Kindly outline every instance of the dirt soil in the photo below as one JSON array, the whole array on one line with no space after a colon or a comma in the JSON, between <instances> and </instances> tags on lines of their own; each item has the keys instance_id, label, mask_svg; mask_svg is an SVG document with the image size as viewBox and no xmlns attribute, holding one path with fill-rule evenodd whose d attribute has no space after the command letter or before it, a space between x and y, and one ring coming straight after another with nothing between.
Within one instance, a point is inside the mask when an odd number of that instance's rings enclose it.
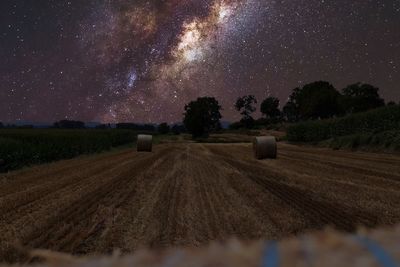
<instances>
[{"instance_id":1,"label":"dirt soil","mask_svg":"<svg viewBox=\"0 0 400 267\"><path fill-rule=\"evenodd\" d=\"M82 157L0 175L0 260L15 261L24 260L23 249L40 248L76 254L91 254L110 253L117 248L124 252L132 252L140 248L160 248L180 246L198 246L206 244L213 240L224 240L234 237L244 240L263 239L277 239L325 227L329 225L343 231L352 231L359 226L374 227L378 225L391 225L400 222L400 156L340 151L318 148L300 147L284 144L279 144L279 159L258 161L253 158L251 144L220 144L172 143L156 145L153 153L138 153L131 149L92 156Z\"/></svg>"}]
</instances>

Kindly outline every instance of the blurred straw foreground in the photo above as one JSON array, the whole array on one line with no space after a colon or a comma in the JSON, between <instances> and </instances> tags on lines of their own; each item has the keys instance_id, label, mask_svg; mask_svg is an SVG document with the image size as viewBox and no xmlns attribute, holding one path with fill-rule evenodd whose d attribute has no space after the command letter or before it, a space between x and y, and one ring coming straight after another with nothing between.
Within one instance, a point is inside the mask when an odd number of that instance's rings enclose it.
<instances>
[{"instance_id":1,"label":"blurred straw foreground","mask_svg":"<svg viewBox=\"0 0 400 267\"><path fill-rule=\"evenodd\" d=\"M59 253L42 250L35 250L30 253L33 266L98 267L123 267L127 266L150 267L173 267L194 266L198 267L205 266L237 267L296 266L382 266L387 267L400 266L400 225L391 229L384 229L368 231L361 229L357 235L350 235L328 230L284 240L280 242L270 241L261 241L245 243L234 240L224 243L213 243L206 248L174 249L159 251L141 250L132 255L121 255L117 252L110 256L90 256L81 258Z\"/></svg>"}]
</instances>

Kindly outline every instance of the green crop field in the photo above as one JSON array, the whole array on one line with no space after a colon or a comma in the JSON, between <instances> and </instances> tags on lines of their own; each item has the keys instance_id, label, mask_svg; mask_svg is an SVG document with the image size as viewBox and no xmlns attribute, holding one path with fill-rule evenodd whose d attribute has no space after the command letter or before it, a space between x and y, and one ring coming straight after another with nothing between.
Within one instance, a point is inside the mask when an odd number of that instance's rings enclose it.
<instances>
[{"instance_id":1,"label":"green crop field","mask_svg":"<svg viewBox=\"0 0 400 267\"><path fill-rule=\"evenodd\" d=\"M400 151L400 106L396 105L351 115L341 118L317 121L313 121L300 123L290 126L287 131L287 139L292 142L300 142L313 143L331 147L335 149L344 148L356 149L361 148L368 150L386 151Z\"/></svg>"},{"instance_id":2,"label":"green crop field","mask_svg":"<svg viewBox=\"0 0 400 267\"><path fill-rule=\"evenodd\" d=\"M287 136L288 140L294 142L317 142L333 138L361 134L376 134L389 131L400 131L400 106L398 105L381 108L362 113L358 113L341 118L307 122L295 124L287 129Z\"/></svg>"},{"instance_id":3,"label":"green crop field","mask_svg":"<svg viewBox=\"0 0 400 267\"><path fill-rule=\"evenodd\" d=\"M104 130L70 130L48 129L2 129L0 132L0 158L4 161L0 168L0 172L8 171L35 164L39 164L64 159L72 158L82 154L95 153L111 149L111 148L124 145L135 142L137 132L130 130L118 130L114 129Z\"/></svg>"}]
</instances>

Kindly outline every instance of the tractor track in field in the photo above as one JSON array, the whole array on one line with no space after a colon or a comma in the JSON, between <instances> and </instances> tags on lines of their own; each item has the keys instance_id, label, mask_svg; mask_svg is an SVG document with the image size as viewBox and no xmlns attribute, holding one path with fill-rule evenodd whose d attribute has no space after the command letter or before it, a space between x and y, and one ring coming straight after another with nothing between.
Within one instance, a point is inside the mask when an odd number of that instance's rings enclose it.
<instances>
[{"instance_id":1,"label":"tractor track in field","mask_svg":"<svg viewBox=\"0 0 400 267\"><path fill-rule=\"evenodd\" d=\"M111 160L111 162L118 162L121 156L125 156L129 153L126 151L116 154L107 154L99 155L96 159L96 166L90 166L93 161L93 157L87 156L78 161L76 159L63 161L61 164L57 164L52 168L44 170L39 166L34 167L15 172L7 176L7 179L2 181L0 189L0 197L4 197L16 192L20 192L24 189L39 185L42 186L52 182L58 178L82 167L86 169L92 169L101 167L103 163Z\"/></svg>"},{"instance_id":2,"label":"tractor track in field","mask_svg":"<svg viewBox=\"0 0 400 267\"><path fill-rule=\"evenodd\" d=\"M340 230L347 231L354 231L358 225L370 226L374 226L377 220L374 216L352 210L353 214L346 212L346 208L337 203L325 203L320 201L314 200L312 196L305 191L289 185L279 182L280 178L273 173L269 174L267 169L264 175L254 173L253 166L239 161L228 158L224 158L222 159L232 166L232 168L237 168L247 173L248 178L252 180L283 201L288 205L293 207L303 214L307 219L312 227L313 228L317 229L327 225L332 225Z\"/></svg>"},{"instance_id":3,"label":"tractor track in field","mask_svg":"<svg viewBox=\"0 0 400 267\"><path fill-rule=\"evenodd\" d=\"M157 215L160 219L160 228L164 231L160 231L159 235L149 242L151 247L156 247L161 246L164 244L168 244L168 241L174 238L177 234L178 230L178 226L176 222L179 212L179 206L181 202L182 194L179 192L181 181L178 177L182 175L182 170L176 169L172 172L166 178L163 186L161 189L155 207L158 211ZM181 154L174 161L179 161L183 159L185 155Z\"/></svg>"},{"instance_id":4,"label":"tractor track in field","mask_svg":"<svg viewBox=\"0 0 400 267\"><path fill-rule=\"evenodd\" d=\"M216 144L170 143L155 146L153 153L137 153L131 149L67 160L0 175L0 260L15 261L24 260L24 254L20 252L21 248L42 248L76 254L111 253L115 248L127 253L142 248L162 248L174 246L199 246L214 240L225 240L235 237L246 240L263 238L268 239L278 239L295 234L331 226L343 231L354 231L358 226L374 227L378 225L390 225L400 222L400 156L383 154L358 153L280 144L278 159L261 161L254 160L250 144Z\"/></svg>"},{"instance_id":5,"label":"tractor track in field","mask_svg":"<svg viewBox=\"0 0 400 267\"><path fill-rule=\"evenodd\" d=\"M59 250L63 250L75 240L77 235L82 235L81 231L74 233L72 229L77 225L81 224L85 225L85 222L89 221L92 215L98 210L98 206L102 205L107 207L111 205L115 209L128 199L130 191L129 185L131 184L129 173L136 169L140 171L143 170L152 165L157 156L153 156L132 164L123 169L123 172L102 184L96 186L95 190L87 192L84 197L73 203L61 214L54 217L54 221L49 222L46 228L46 234L37 235L37 233L33 233L33 236L29 237L30 243L26 244L32 247L43 247L48 243L55 239ZM68 227L63 227L66 223ZM59 229L63 229L60 231L56 231Z\"/></svg>"},{"instance_id":6,"label":"tractor track in field","mask_svg":"<svg viewBox=\"0 0 400 267\"><path fill-rule=\"evenodd\" d=\"M389 179L400 182L400 173L392 173L385 170L374 170L374 167L371 166L371 163L364 162L363 165L354 164L350 165L342 163L327 161L326 159L322 159L302 153L294 153L290 154L283 154L282 156L288 159L293 160L298 160L295 158L293 159L293 154L301 158L299 161L307 163L311 162L314 165L319 165L331 167L333 169L350 172L365 175L380 176L384 174L385 179Z\"/></svg>"},{"instance_id":7,"label":"tractor track in field","mask_svg":"<svg viewBox=\"0 0 400 267\"><path fill-rule=\"evenodd\" d=\"M30 188L26 190L12 194L9 194L2 198L2 201L0 205L0 209L3 210L2 217L12 218L11 213L16 211L21 212L29 209L28 205L34 205L34 202L42 200L44 198L50 198L61 190L72 190L71 186L75 187L80 185L84 185L92 178L91 175L95 175L97 173L111 173L119 168L123 168L126 163L119 163L118 160L108 162L115 165L110 171L109 168L111 166L105 165L91 166L78 175L74 176L74 175L69 176L69 179L65 179L60 181L54 181Z\"/></svg>"}]
</instances>

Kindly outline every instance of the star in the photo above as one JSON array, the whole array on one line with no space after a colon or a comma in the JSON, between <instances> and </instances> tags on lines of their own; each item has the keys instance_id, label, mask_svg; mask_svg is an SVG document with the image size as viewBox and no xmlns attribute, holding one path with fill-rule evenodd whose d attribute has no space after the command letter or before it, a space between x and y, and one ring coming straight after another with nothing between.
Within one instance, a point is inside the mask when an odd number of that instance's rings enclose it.
<instances>
[{"instance_id":1,"label":"star","mask_svg":"<svg viewBox=\"0 0 400 267\"><path fill-rule=\"evenodd\" d=\"M303 0L291 1L261 0L98 0L76 1L59 0L24 4L20 1L5 1L0 11L4 27L0 29L0 57L3 63L0 69L0 121L12 122L16 120L52 122L66 117L77 120L109 122L181 122L184 104L201 96L215 96L223 107L224 121L235 121L241 116L232 107L237 97L250 94L255 95L260 102L267 96L274 96L286 101L292 89L317 80L328 80L339 90L355 82L370 83L380 88L381 95L388 101L399 101L400 67L400 6L398 1L381 0L371 1L340 1Z\"/></svg>"}]
</instances>

